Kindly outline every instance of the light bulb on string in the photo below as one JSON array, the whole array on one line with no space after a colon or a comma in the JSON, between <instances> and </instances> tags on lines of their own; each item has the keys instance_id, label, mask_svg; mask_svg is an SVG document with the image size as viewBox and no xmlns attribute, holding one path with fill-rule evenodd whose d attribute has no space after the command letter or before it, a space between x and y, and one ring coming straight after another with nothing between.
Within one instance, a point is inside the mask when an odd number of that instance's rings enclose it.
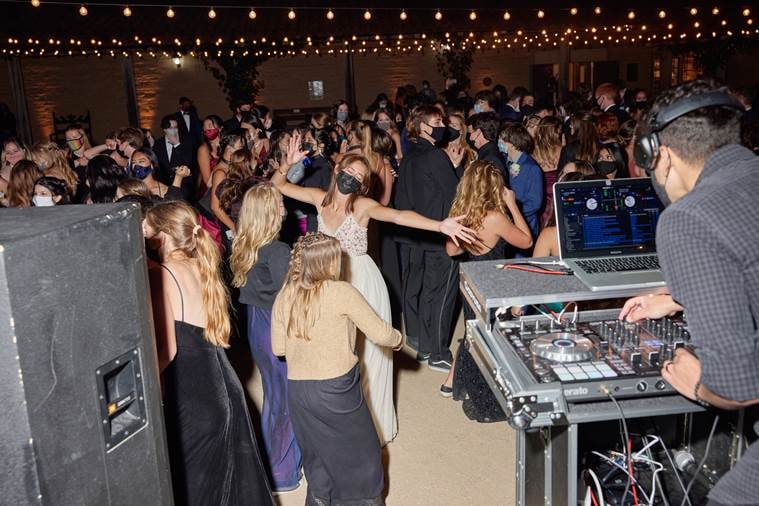
<instances>
[{"instance_id":1,"label":"light bulb on string","mask_svg":"<svg viewBox=\"0 0 759 506\"><path fill-rule=\"evenodd\" d=\"M81 5L78 12L82 16L87 16L88 14L88 10L86 6L85 5Z\"/></svg>"},{"instance_id":2,"label":"light bulb on string","mask_svg":"<svg viewBox=\"0 0 759 506\"><path fill-rule=\"evenodd\" d=\"M545 17L545 13L542 9L537 11L537 16L539 19L543 19Z\"/></svg>"},{"instance_id":3,"label":"light bulb on string","mask_svg":"<svg viewBox=\"0 0 759 506\"><path fill-rule=\"evenodd\" d=\"M629 20L634 20L636 16L635 12L631 10L632 11L629 11L627 16Z\"/></svg>"},{"instance_id":4,"label":"light bulb on string","mask_svg":"<svg viewBox=\"0 0 759 506\"><path fill-rule=\"evenodd\" d=\"M577 15L578 11L579 10L575 7L574 7L570 9L570 14L574 16L575 15Z\"/></svg>"},{"instance_id":5,"label":"light bulb on string","mask_svg":"<svg viewBox=\"0 0 759 506\"><path fill-rule=\"evenodd\" d=\"M403 21L407 20L407 12L406 14L405 10L402 10L399 16L401 21Z\"/></svg>"},{"instance_id":6,"label":"light bulb on string","mask_svg":"<svg viewBox=\"0 0 759 506\"><path fill-rule=\"evenodd\" d=\"M125 6L125 7L123 10L123 15L126 17L130 17L132 14L132 12L129 6Z\"/></svg>"},{"instance_id":7,"label":"light bulb on string","mask_svg":"<svg viewBox=\"0 0 759 506\"><path fill-rule=\"evenodd\" d=\"M472 21L474 21L477 19L477 15L475 11L471 11L469 15L469 19Z\"/></svg>"},{"instance_id":8,"label":"light bulb on string","mask_svg":"<svg viewBox=\"0 0 759 506\"><path fill-rule=\"evenodd\" d=\"M208 17L211 19L215 19L217 14L213 7L209 10L208 15Z\"/></svg>"},{"instance_id":9,"label":"light bulb on string","mask_svg":"<svg viewBox=\"0 0 759 506\"><path fill-rule=\"evenodd\" d=\"M508 10L504 12L503 17L504 20L507 21L511 19L511 15L509 11Z\"/></svg>"},{"instance_id":10,"label":"light bulb on string","mask_svg":"<svg viewBox=\"0 0 759 506\"><path fill-rule=\"evenodd\" d=\"M720 11L721 10L717 7L714 7L712 10L712 14L714 15L718 15Z\"/></svg>"},{"instance_id":11,"label":"light bulb on string","mask_svg":"<svg viewBox=\"0 0 759 506\"><path fill-rule=\"evenodd\" d=\"M364 12L363 17L366 21L367 21L371 20L372 16L371 12L368 9Z\"/></svg>"},{"instance_id":12,"label":"light bulb on string","mask_svg":"<svg viewBox=\"0 0 759 506\"><path fill-rule=\"evenodd\" d=\"M174 18L175 16L175 12L172 7L169 7L166 12L166 16L169 18Z\"/></svg>"},{"instance_id":13,"label":"light bulb on string","mask_svg":"<svg viewBox=\"0 0 759 506\"><path fill-rule=\"evenodd\" d=\"M689 10L690 14L694 16L698 14L698 9L694 7Z\"/></svg>"},{"instance_id":14,"label":"light bulb on string","mask_svg":"<svg viewBox=\"0 0 759 506\"><path fill-rule=\"evenodd\" d=\"M751 11L749 11L751 10L747 8L743 10L742 13L743 16L746 17L750 16Z\"/></svg>"},{"instance_id":15,"label":"light bulb on string","mask_svg":"<svg viewBox=\"0 0 759 506\"><path fill-rule=\"evenodd\" d=\"M596 6L594 10L594 13L598 15L600 15L602 11L601 7L600 6Z\"/></svg>"},{"instance_id":16,"label":"light bulb on string","mask_svg":"<svg viewBox=\"0 0 759 506\"><path fill-rule=\"evenodd\" d=\"M666 16L666 11L662 10L661 9L658 13L658 16L660 19L664 19Z\"/></svg>"},{"instance_id":17,"label":"light bulb on string","mask_svg":"<svg viewBox=\"0 0 759 506\"><path fill-rule=\"evenodd\" d=\"M37 6L38 8L41 4L40 0L31 0L31 5L36 8Z\"/></svg>"},{"instance_id":18,"label":"light bulb on string","mask_svg":"<svg viewBox=\"0 0 759 506\"><path fill-rule=\"evenodd\" d=\"M442 20L443 16L441 11L439 9L435 14L434 16L435 20L439 21Z\"/></svg>"},{"instance_id":19,"label":"light bulb on string","mask_svg":"<svg viewBox=\"0 0 759 506\"><path fill-rule=\"evenodd\" d=\"M288 19L293 20L296 18L296 14L294 10L294 9L291 8L288 13Z\"/></svg>"},{"instance_id":20,"label":"light bulb on string","mask_svg":"<svg viewBox=\"0 0 759 506\"><path fill-rule=\"evenodd\" d=\"M329 20L333 20L335 16L333 11L331 10L332 9L328 10L326 14L326 18Z\"/></svg>"}]
</instances>

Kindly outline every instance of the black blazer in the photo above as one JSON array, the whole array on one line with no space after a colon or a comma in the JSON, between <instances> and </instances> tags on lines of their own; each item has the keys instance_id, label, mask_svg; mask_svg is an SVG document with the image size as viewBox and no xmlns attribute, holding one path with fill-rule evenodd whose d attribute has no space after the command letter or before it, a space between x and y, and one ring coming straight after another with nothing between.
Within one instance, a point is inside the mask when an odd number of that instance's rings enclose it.
<instances>
[{"instance_id":1,"label":"black blazer","mask_svg":"<svg viewBox=\"0 0 759 506\"><path fill-rule=\"evenodd\" d=\"M190 113L190 128L188 129L181 111L176 111L172 116L177 122L181 140L190 139L195 149L198 148L203 141L203 133L202 122L195 113Z\"/></svg>"},{"instance_id":2,"label":"black blazer","mask_svg":"<svg viewBox=\"0 0 759 506\"><path fill-rule=\"evenodd\" d=\"M153 149L159 161L158 179L167 184L171 184L174 171L170 169L183 165L188 166L194 175L196 171L194 165L194 148L188 139L180 140L180 144L172 149L171 157L168 156L165 137L161 137L156 140Z\"/></svg>"},{"instance_id":3,"label":"black blazer","mask_svg":"<svg viewBox=\"0 0 759 506\"><path fill-rule=\"evenodd\" d=\"M478 160L485 160L493 163L501 173L504 179L504 182L508 187L509 183L509 175L504 159L495 142L489 141L478 149L477 156Z\"/></svg>"},{"instance_id":4,"label":"black blazer","mask_svg":"<svg viewBox=\"0 0 759 506\"><path fill-rule=\"evenodd\" d=\"M447 218L453 202L461 171L453 166L447 154L424 139L417 139L411 146L401 162L399 178L396 186L395 207L400 210L412 210L431 219L440 220ZM446 238L440 233L416 230L398 226L397 241L408 244L414 244L425 250L444 250Z\"/></svg>"}]
</instances>

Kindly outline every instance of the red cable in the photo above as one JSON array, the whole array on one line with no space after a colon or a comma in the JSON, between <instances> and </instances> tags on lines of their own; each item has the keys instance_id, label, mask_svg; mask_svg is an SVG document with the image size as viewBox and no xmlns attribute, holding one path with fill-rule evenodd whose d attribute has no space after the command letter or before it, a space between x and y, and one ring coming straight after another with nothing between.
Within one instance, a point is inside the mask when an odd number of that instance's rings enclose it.
<instances>
[{"instance_id":1,"label":"red cable","mask_svg":"<svg viewBox=\"0 0 759 506\"><path fill-rule=\"evenodd\" d=\"M593 505L595 506L599 506L591 487L591 489L590 492Z\"/></svg>"},{"instance_id":2,"label":"red cable","mask_svg":"<svg viewBox=\"0 0 759 506\"><path fill-rule=\"evenodd\" d=\"M567 273L559 271L555 271L543 269L539 269L522 266L516 265L508 265L508 264L503 267L503 269L512 269L517 270L534 273L552 275L567 275Z\"/></svg>"}]
</instances>

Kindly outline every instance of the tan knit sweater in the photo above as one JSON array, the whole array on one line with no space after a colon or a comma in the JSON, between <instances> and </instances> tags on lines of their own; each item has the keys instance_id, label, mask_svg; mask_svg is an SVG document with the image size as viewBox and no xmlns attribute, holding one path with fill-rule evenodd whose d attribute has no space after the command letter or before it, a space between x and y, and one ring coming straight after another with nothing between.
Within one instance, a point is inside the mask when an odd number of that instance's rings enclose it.
<instances>
[{"instance_id":1,"label":"tan knit sweater","mask_svg":"<svg viewBox=\"0 0 759 506\"><path fill-rule=\"evenodd\" d=\"M401 343L401 334L378 316L358 291L346 282L328 281L321 288L319 311L307 340L286 335L286 330L291 302L281 291L277 297L273 306L271 332L272 350L275 355L287 357L288 378L296 380L316 380L336 378L348 372L358 361L355 351L356 326L373 342L382 346L396 346Z\"/></svg>"}]
</instances>

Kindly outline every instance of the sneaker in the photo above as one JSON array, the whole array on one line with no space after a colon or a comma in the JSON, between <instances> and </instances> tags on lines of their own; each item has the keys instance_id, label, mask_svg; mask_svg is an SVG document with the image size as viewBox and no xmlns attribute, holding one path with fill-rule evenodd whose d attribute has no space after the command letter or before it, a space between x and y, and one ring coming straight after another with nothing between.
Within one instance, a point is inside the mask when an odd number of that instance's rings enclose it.
<instances>
[{"instance_id":1,"label":"sneaker","mask_svg":"<svg viewBox=\"0 0 759 506\"><path fill-rule=\"evenodd\" d=\"M422 363L427 362L432 354L428 353L417 352L416 358L417 362Z\"/></svg>"},{"instance_id":2,"label":"sneaker","mask_svg":"<svg viewBox=\"0 0 759 506\"><path fill-rule=\"evenodd\" d=\"M448 360L442 359L436 360L429 360L428 365L429 369L440 372L448 373L451 368L451 364Z\"/></svg>"},{"instance_id":3,"label":"sneaker","mask_svg":"<svg viewBox=\"0 0 759 506\"><path fill-rule=\"evenodd\" d=\"M453 394L453 390L452 387L446 386L444 383L440 388L439 392L441 396L447 398L451 398Z\"/></svg>"}]
</instances>

